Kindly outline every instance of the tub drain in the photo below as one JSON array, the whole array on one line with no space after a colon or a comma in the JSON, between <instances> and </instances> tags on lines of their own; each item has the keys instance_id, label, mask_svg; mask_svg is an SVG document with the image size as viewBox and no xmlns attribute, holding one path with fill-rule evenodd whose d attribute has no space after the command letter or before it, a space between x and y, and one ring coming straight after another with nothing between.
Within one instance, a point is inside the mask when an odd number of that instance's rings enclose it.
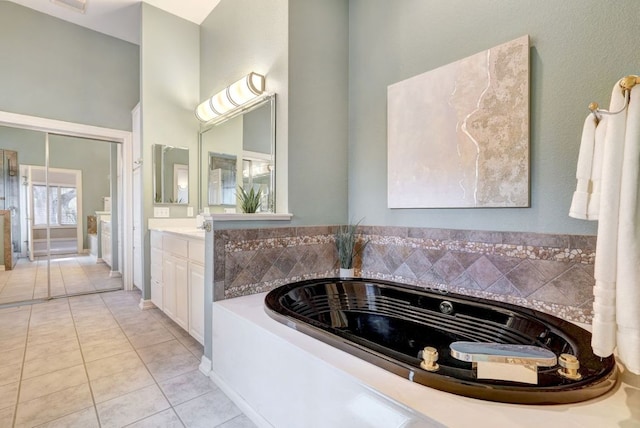
<instances>
[{"instance_id":1,"label":"tub drain","mask_svg":"<svg viewBox=\"0 0 640 428\"><path fill-rule=\"evenodd\" d=\"M452 303L448 301L442 301L439 306L440 311L444 314L448 315L452 313L454 308Z\"/></svg>"}]
</instances>

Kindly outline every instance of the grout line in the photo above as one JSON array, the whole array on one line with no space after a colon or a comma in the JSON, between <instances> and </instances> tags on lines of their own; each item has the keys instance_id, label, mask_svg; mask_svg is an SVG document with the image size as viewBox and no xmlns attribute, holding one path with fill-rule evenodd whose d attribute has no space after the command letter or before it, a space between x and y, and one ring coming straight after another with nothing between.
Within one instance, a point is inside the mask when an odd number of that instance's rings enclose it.
<instances>
[{"instance_id":1,"label":"grout line","mask_svg":"<svg viewBox=\"0 0 640 428\"><path fill-rule=\"evenodd\" d=\"M32 314L33 305L30 305L29 311L29 315L27 323L27 327L25 337L23 358L22 359L22 365L20 369L20 374L18 388L18 392L16 396L16 400L12 422L12 426L16 426L16 422L18 413L18 406L20 402L20 396L26 358L27 347Z\"/></svg>"},{"instance_id":2,"label":"grout line","mask_svg":"<svg viewBox=\"0 0 640 428\"><path fill-rule=\"evenodd\" d=\"M86 377L92 400L97 422L101 426L94 395L89 378L87 370L86 363L82 349L78 332L76 321L73 315L73 310L69 301L69 296L57 296L66 299L67 307L70 316L74 326L75 336L81 355ZM18 407L20 403L20 397L27 352L28 340L33 312L33 306L34 302L31 302L29 312L29 319L27 323L27 331L25 336L25 340L21 370L13 418L12 425L16 424ZM33 294L37 285L38 271L41 267L37 261L35 263L35 274L33 280ZM54 264L59 270L65 292L67 291L65 280L59 263ZM60 415L52 420L56 420L85 409L80 409L64 415ZM25 303L16 302L15 306L25 306ZM74 260L78 266L82 266L75 257ZM92 293L85 293L90 295L101 292L97 290ZM84 271L85 277L83 280L90 280ZM49 301L49 299L41 301L44 302ZM45 423L52 421L46 421Z\"/></svg>"},{"instance_id":3,"label":"grout line","mask_svg":"<svg viewBox=\"0 0 640 428\"><path fill-rule=\"evenodd\" d=\"M129 337L124 330L120 322L113 312L111 308L108 303L104 300L103 295L99 295L101 299L111 314L114 320L118 325L125 337L151 377L153 379L154 383L163 396L167 402L170 408L176 416L183 426L187 426L178 413L164 391L161 387L156 377L152 374L147 365L140 355L137 348L131 342ZM126 425L130 425L167 410L166 408L161 411L147 416L138 420L134 421ZM174 334L163 326L174 338L177 342L177 339ZM153 344L148 346L154 346ZM123 291L125 293L129 292Z\"/></svg>"},{"instance_id":4,"label":"grout line","mask_svg":"<svg viewBox=\"0 0 640 428\"><path fill-rule=\"evenodd\" d=\"M98 424L98 428L102 426L97 409L97 405L87 368L87 364L85 358L82 346L78 332L77 326L73 311L68 298L67 297L67 302L76 335L76 338L80 352L82 360L84 371L87 379L87 383L90 391L91 397L93 404L94 413Z\"/></svg>"},{"instance_id":5,"label":"grout line","mask_svg":"<svg viewBox=\"0 0 640 428\"><path fill-rule=\"evenodd\" d=\"M111 316L137 356L140 360L169 405L167 409L146 416L140 420L145 419L170 409L184 427L186 424L182 419L160 385L160 381L151 373L147 365L141 358L137 348L134 346L122 326L118 318L111 307L127 307L128 302L121 303L117 300L110 302L105 298L110 294L98 292L93 294L97 294L99 301L109 312ZM69 297L71 296L66 296L66 309L71 317L73 323L75 334L75 339L77 342L81 353L82 361L91 395L94 410L98 424L102 426L97 409L96 401L87 369L87 365L80 339L79 334L77 321L74 316L74 310ZM187 350L188 355L198 358L192 350L188 346L181 342L177 335L179 331L170 329L169 327L181 328L171 320L163 314L154 312L150 315L168 332L170 337ZM32 319L34 305L29 303L29 315L26 332L24 346L24 351L16 401L14 409L13 420L13 425L15 425L18 414L18 406L20 402L20 396L25 364L28 341ZM82 410L88 409L88 406L83 409L79 409L67 414L58 416L54 419L43 423L51 422ZM206 392L195 397L189 398L185 403L203 396L210 392ZM122 296L128 296L130 292L121 291ZM137 308L137 300L131 302ZM180 374L168 379L172 379L184 375ZM165 342L147 345L154 346ZM27 306L24 303L18 306ZM131 422L136 424L139 420ZM180 402L177 406L184 404Z\"/></svg>"},{"instance_id":6,"label":"grout line","mask_svg":"<svg viewBox=\"0 0 640 428\"><path fill-rule=\"evenodd\" d=\"M86 372L86 365L82 351L75 322L73 318L73 313L67 297L66 301L67 305L67 309L73 323L76 336L75 338L78 344L79 349L81 353L82 361L83 366L85 370L85 375L87 375L87 383L91 393L94 410L96 409L95 402L89 381L88 376ZM42 422L38 426L52 422L70 415L77 412L87 409L88 407L83 408L75 410L68 413L59 415L54 419ZM24 372L24 361L26 361L26 348L25 350L25 356L23 360L23 372L21 373L20 388L21 388L23 374ZM50 374L67 368L61 369L39 375L40 376ZM18 402L16 405L16 414L17 416L17 406L20 402L18 395ZM57 391L46 395L54 394L62 391ZM68 388L76 387L80 385L76 385ZM101 426L99 420L98 418L98 425ZM16 417L14 415L14 426ZM30 318L29 324L30 324L32 312Z\"/></svg>"}]
</instances>

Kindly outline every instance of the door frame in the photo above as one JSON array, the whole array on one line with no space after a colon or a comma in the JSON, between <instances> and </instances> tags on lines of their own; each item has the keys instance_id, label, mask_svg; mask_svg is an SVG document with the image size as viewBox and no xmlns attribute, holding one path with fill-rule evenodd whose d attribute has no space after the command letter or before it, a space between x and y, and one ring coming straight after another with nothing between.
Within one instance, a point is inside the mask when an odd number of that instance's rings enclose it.
<instances>
[{"instance_id":1,"label":"door frame","mask_svg":"<svg viewBox=\"0 0 640 428\"><path fill-rule=\"evenodd\" d=\"M131 230L133 213L132 208L132 132L63 121L2 111L0 111L0 126L18 128L70 136L119 143L120 158L117 166L119 174L122 178L122 188L118 189L121 196L122 203L118 204L119 217L122 221L122 225L118 231L122 252L120 252L123 284L125 290L132 290L133 284L132 276L133 256L132 252L133 244L133 238L131 233L124 233Z\"/></svg>"}]
</instances>

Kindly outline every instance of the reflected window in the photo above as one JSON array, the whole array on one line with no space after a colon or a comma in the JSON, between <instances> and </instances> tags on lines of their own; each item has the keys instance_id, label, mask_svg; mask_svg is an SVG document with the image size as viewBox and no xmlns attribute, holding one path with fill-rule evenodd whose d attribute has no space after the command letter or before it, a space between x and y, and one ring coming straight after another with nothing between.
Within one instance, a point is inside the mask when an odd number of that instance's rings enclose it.
<instances>
[{"instance_id":1,"label":"reflected window","mask_svg":"<svg viewBox=\"0 0 640 428\"><path fill-rule=\"evenodd\" d=\"M76 187L49 186L49 224L53 226L60 225L77 225L77 192ZM46 207L47 203L46 198L47 186L34 184L33 189L34 225L47 225Z\"/></svg>"}]
</instances>

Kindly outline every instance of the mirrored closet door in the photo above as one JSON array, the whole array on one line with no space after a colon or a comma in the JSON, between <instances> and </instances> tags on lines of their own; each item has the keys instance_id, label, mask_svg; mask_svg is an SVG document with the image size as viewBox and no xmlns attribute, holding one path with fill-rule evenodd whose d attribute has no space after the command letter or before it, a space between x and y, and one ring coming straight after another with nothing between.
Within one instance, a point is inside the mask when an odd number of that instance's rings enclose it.
<instances>
[{"instance_id":1,"label":"mirrored closet door","mask_svg":"<svg viewBox=\"0 0 640 428\"><path fill-rule=\"evenodd\" d=\"M120 231L117 212L118 200L120 147L117 143L73 137L12 127L0 127L0 217L2 236L0 278L0 305L124 288L119 268L120 254Z\"/></svg>"}]
</instances>

